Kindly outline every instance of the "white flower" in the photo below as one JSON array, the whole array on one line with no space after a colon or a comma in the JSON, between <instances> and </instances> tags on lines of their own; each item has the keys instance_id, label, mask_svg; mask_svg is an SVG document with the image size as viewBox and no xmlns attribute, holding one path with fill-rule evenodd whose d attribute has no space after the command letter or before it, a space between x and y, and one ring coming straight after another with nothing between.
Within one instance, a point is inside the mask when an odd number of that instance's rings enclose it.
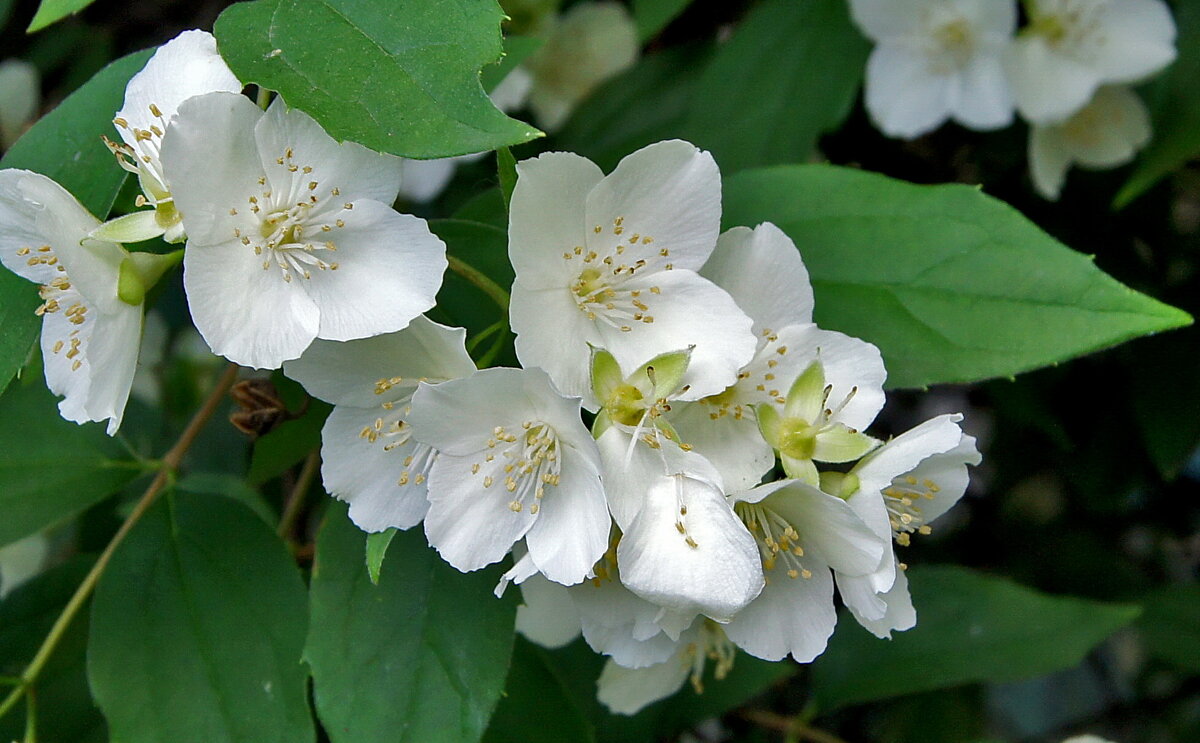
<instances>
[{"instance_id":1,"label":"white flower","mask_svg":"<svg viewBox=\"0 0 1200 743\"><path fill-rule=\"evenodd\" d=\"M1003 70L1003 55L1010 42L1016 23L1016 3L1011 0L850 0L855 22L876 45L868 61L866 76L866 106L877 126L887 135L911 139L935 129L950 118L972 129L990 130L1007 126L1013 118L1013 101Z\"/></svg>"},{"instance_id":2,"label":"white flower","mask_svg":"<svg viewBox=\"0 0 1200 743\"><path fill-rule=\"evenodd\" d=\"M303 112L288 109L278 98L265 113L241 95L217 92L185 100L163 142L162 163L189 238L184 263L184 284L193 321L214 352L242 365L271 369L300 356L315 338L346 341L404 329L413 318L433 306L446 264L444 244L430 232L425 221L390 209L398 190L397 158L378 154L352 143L337 143Z\"/></svg>"},{"instance_id":3,"label":"white flower","mask_svg":"<svg viewBox=\"0 0 1200 743\"><path fill-rule=\"evenodd\" d=\"M523 602L517 609L515 630L531 641L551 649L564 647L581 634L581 619L569 592L575 589L552 582L539 573L534 573L519 584Z\"/></svg>"},{"instance_id":4,"label":"white flower","mask_svg":"<svg viewBox=\"0 0 1200 743\"><path fill-rule=\"evenodd\" d=\"M124 144L108 143L122 167L138 176L143 193L137 204L151 204L152 210L135 212L108 223L93 236L120 242L135 242L162 235L167 242L182 242L185 238L183 226L160 160L160 152L164 138L181 103L194 96L217 91L238 93L243 87L217 52L215 38L206 31L193 30L184 32L158 49L143 69L131 78L127 86L123 105L113 121Z\"/></svg>"},{"instance_id":5,"label":"white flower","mask_svg":"<svg viewBox=\"0 0 1200 743\"><path fill-rule=\"evenodd\" d=\"M0 599L4 598L21 585L35 577L45 568L50 549L49 541L44 532L38 532L0 548Z\"/></svg>"},{"instance_id":6,"label":"white flower","mask_svg":"<svg viewBox=\"0 0 1200 743\"><path fill-rule=\"evenodd\" d=\"M779 660L790 654L798 662L809 662L823 651L836 623L831 568L847 575L865 575L876 568L889 542L888 537L879 538L843 500L797 480L784 480L732 495L734 510L755 537L767 582L761 593L724 628L732 641L750 654L769 660Z\"/></svg>"},{"instance_id":7,"label":"white flower","mask_svg":"<svg viewBox=\"0 0 1200 743\"><path fill-rule=\"evenodd\" d=\"M1068 170L1075 164L1092 169L1112 168L1131 162L1137 151L1149 142L1152 133L1149 113L1138 95L1125 87L1106 86L1099 89L1089 103L1062 123L1043 125L1031 124L1028 153L1032 178L1038 193L1049 200L1057 199L1065 182Z\"/></svg>"},{"instance_id":8,"label":"white flower","mask_svg":"<svg viewBox=\"0 0 1200 743\"><path fill-rule=\"evenodd\" d=\"M600 477L600 463L596 445L580 419L579 399L562 397L543 371L495 368L435 386L423 385L415 393L409 418L415 438L440 452L429 475L428 494L430 506L424 525L429 541L452 566L466 572L499 561L524 536L531 565L552 581L566 585L581 582L607 548L610 521Z\"/></svg>"},{"instance_id":9,"label":"white flower","mask_svg":"<svg viewBox=\"0 0 1200 743\"><path fill-rule=\"evenodd\" d=\"M0 261L16 274L41 285L40 292L43 303L36 312L43 317L41 344L47 385L55 394L65 396L58 406L62 417L78 423L108 420L107 433L112 436L119 427L134 375L141 334L144 291L138 265L143 259L152 262L166 259L146 254L131 256L119 245L87 239L87 235L100 223L75 198L51 179L28 171L8 169L0 172Z\"/></svg>"},{"instance_id":10,"label":"white flower","mask_svg":"<svg viewBox=\"0 0 1200 743\"><path fill-rule=\"evenodd\" d=\"M29 123L36 117L41 97L40 92L40 79L36 67L25 61L17 59L7 59L0 62L0 150L6 150L20 137Z\"/></svg>"},{"instance_id":11,"label":"white flower","mask_svg":"<svg viewBox=\"0 0 1200 743\"><path fill-rule=\"evenodd\" d=\"M590 346L606 348L627 369L664 351L694 347L686 381L691 399L722 391L755 352L751 323L726 293L696 273L716 246L720 216L720 175L710 155L685 142L674 140L648 146L624 158L607 177L590 160L568 153L549 153L517 164L519 177L511 202L508 251L516 272L510 313L517 353L523 365L543 367L564 393L583 396L590 410L598 403L591 396L588 382Z\"/></svg>"},{"instance_id":12,"label":"white flower","mask_svg":"<svg viewBox=\"0 0 1200 743\"><path fill-rule=\"evenodd\" d=\"M722 680L732 668L737 652L720 625L708 620L699 620L674 643L674 651L666 661L646 667L632 668L624 667L610 658L597 682L599 701L616 714L633 715L649 704L675 694L689 679L697 693L703 693L703 678L706 665L710 660L714 664L713 675L716 680Z\"/></svg>"},{"instance_id":13,"label":"white flower","mask_svg":"<svg viewBox=\"0 0 1200 743\"><path fill-rule=\"evenodd\" d=\"M813 298L808 276L798 251L788 236L768 222L752 230L741 226L725 232L700 274L727 291L754 322L753 329L758 345L754 358L740 370L736 382L721 393L694 402L673 404L667 416L680 438L713 463L721 473L727 493L752 488L774 464L775 454L758 429L755 405L784 402L783 392L818 357L835 386L830 399L839 400L851 396L838 415L843 424L860 430L869 425L885 402L882 387L886 374L878 349L865 341L815 327L811 322Z\"/></svg>"},{"instance_id":14,"label":"white flower","mask_svg":"<svg viewBox=\"0 0 1200 743\"><path fill-rule=\"evenodd\" d=\"M821 477L824 490L846 499L847 503L886 545L893 539L902 546L909 545L912 533L930 534L929 523L943 514L961 498L968 484L967 465L977 465L980 460L974 438L963 433L958 425L963 416L955 414L938 416L889 441L865 457L845 475L827 473ZM905 579L890 546L870 575L837 573L837 582L844 601L861 624L880 637L889 636L891 631L908 629L916 623Z\"/></svg>"},{"instance_id":15,"label":"white flower","mask_svg":"<svg viewBox=\"0 0 1200 743\"><path fill-rule=\"evenodd\" d=\"M631 67L637 59L639 48L636 25L624 5L613 2L585 2L573 6L557 18L545 43L524 65L533 77L529 101L539 127L551 132L561 127L575 107L603 82Z\"/></svg>"},{"instance_id":16,"label":"white flower","mask_svg":"<svg viewBox=\"0 0 1200 743\"><path fill-rule=\"evenodd\" d=\"M315 341L299 359L284 363L284 373L300 382L313 395L335 405L322 430L322 477L327 491L350 504L350 519L364 531L377 532L392 528L407 529L422 521L428 508L426 480L436 455L428 445L415 441L407 419L413 394L420 382L438 382L468 376L476 370L464 346L465 332L462 328L447 328L418 315L403 331L347 342Z\"/></svg>"},{"instance_id":17,"label":"white flower","mask_svg":"<svg viewBox=\"0 0 1200 743\"><path fill-rule=\"evenodd\" d=\"M1011 47L1006 66L1018 109L1027 120L1042 124L1061 121L1084 106L1102 84L1136 82L1156 73L1174 60L1176 28L1169 9L1162 0L1038 0L1029 4L1030 22Z\"/></svg>"}]
</instances>

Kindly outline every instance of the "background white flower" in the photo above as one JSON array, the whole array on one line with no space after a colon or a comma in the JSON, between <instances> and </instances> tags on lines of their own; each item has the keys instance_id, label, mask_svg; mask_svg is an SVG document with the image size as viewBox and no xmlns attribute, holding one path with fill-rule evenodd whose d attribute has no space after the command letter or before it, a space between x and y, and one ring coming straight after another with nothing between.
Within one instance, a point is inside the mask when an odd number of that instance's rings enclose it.
<instances>
[{"instance_id":1,"label":"background white flower","mask_svg":"<svg viewBox=\"0 0 1200 743\"><path fill-rule=\"evenodd\" d=\"M494 368L434 386L422 385L414 395L409 419L415 438L439 451L427 484L430 508L424 523L428 540L450 564L466 573L501 560L518 540L524 537L532 565L550 580L566 585L581 582L607 549L610 519L601 482L599 454L594 441L581 421L579 399L562 397L542 370Z\"/></svg>"},{"instance_id":2,"label":"background white flower","mask_svg":"<svg viewBox=\"0 0 1200 743\"><path fill-rule=\"evenodd\" d=\"M99 223L74 197L51 179L29 171L9 169L0 171L0 262L15 273L40 285L42 304L37 311L43 318L41 346L48 389L64 398L58 406L62 417L77 423L108 420L107 433L112 436L119 428L134 376L141 335L143 311L141 295L132 305L119 297L122 267L131 258L122 246L86 238Z\"/></svg>"},{"instance_id":3,"label":"background white flower","mask_svg":"<svg viewBox=\"0 0 1200 743\"><path fill-rule=\"evenodd\" d=\"M512 196L508 251L516 273L510 312L518 356L523 365L543 367L564 393L583 396L590 410L598 403L591 398L589 379L590 346L606 348L624 368L632 368L661 353L694 346L685 383L692 399L724 390L755 351L751 322L726 293L696 273L716 246L720 217L720 175L712 156L683 141L673 140L650 145L624 158L607 177L590 160L568 153L549 153L517 164L519 178Z\"/></svg>"},{"instance_id":4,"label":"background white flower","mask_svg":"<svg viewBox=\"0 0 1200 743\"><path fill-rule=\"evenodd\" d=\"M889 136L913 138L933 130L951 118L969 128L983 130L1005 127L1012 121L1013 101L1003 70L1003 57L1015 29L1017 14L1014 0L850 0L855 23L877 44L867 62L865 104L877 126Z\"/></svg>"},{"instance_id":5,"label":"background white flower","mask_svg":"<svg viewBox=\"0 0 1200 743\"><path fill-rule=\"evenodd\" d=\"M40 77L36 67L27 61L16 59L6 59L0 62L0 150L6 150L21 136L27 125L36 118L41 99L40 88Z\"/></svg>"},{"instance_id":6,"label":"background white flower","mask_svg":"<svg viewBox=\"0 0 1200 743\"><path fill-rule=\"evenodd\" d=\"M391 210L400 183L396 158L375 153L354 143L337 143L308 116L277 99L265 113L240 94L212 93L186 100L163 143L163 163L189 238L184 260L184 283L194 324L215 352L245 366L273 368L299 356L315 338L344 341L397 331L433 305L446 264L444 243L430 232L424 220Z\"/></svg>"},{"instance_id":7,"label":"background white flower","mask_svg":"<svg viewBox=\"0 0 1200 743\"><path fill-rule=\"evenodd\" d=\"M1031 176L1038 193L1052 201L1059 197L1069 169L1076 164L1089 169L1103 169L1116 167L1132 161L1137 152L1150 141L1152 131L1149 113L1138 95L1125 87L1107 86L1099 89L1088 104L1063 122L1045 125L1031 124L1028 152Z\"/></svg>"},{"instance_id":8,"label":"background white flower","mask_svg":"<svg viewBox=\"0 0 1200 743\"><path fill-rule=\"evenodd\" d=\"M428 508L427 479L436 454L430 447L415 440L407 420L412 396L420 382L434 383L472 375L476 368L465 348L465 329L445 327L419 315L403 331L347 342L315 341L299 359L284 363L284 373L300 382L313 395L335 405L322 430L322 478L327 492L348 503L351 520L364 531L376 532L391 528L407 529L422 521Z\"/></svg>"},{"instance_id":9,"label":"background white flower","mask_svg":"<svg viewBox=\"0 0 1200 743\"><path fill-rule=\"evenodd\" d=\"M1157 72L1174 60L1176 29L1170 10L1162 0L1039 0L1029 4L1030 22L1013 44L1006 60L1006 68L1018 109L1027 120L1042 124L1061 121L1084 106L1102 84L1137 82Z\"/></svg>"}]
</instances>

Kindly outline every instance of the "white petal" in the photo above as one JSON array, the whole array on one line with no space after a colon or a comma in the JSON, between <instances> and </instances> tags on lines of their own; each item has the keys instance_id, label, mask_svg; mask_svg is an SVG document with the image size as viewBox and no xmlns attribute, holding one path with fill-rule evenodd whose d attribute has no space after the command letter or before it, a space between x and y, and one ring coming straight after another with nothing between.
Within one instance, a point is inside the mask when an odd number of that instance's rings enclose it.
<instances>
[{"instance_id":1,"label":"white petal","mask_svg":"<svg viewBox=\"0 0 1200 743\"><path fill-rule=\"evenodd\" d=\"M1175 46L1176 30L1170 9L1162 0L1120 0L1107 3L1099 17L1105 36L1105 42L1094 58L1105 82L1135 82L1156 73L1175 59L1176 53Z\"/></svg>"},{"instance_id":2,"label":"white petal","mask_svg":"<svg viewBox=\"0 0 1200 743\"><path fill-rule=\"evenodd\" d=\"M26 537L0 548L0 599L4 598L20 585L37 576L45 566L50 550L50 542L43 531Z\"/></svg>"},{"instance_id":3,"label":"white petal","mask_svg":"<svg viewBox=\"0 0 1200 743\"><path fill-rule=\"evenodd\" d=\"M775 463L775 453L762 437L752 411L740 419L729 413L713 419L715 407L703 402L673 404L669 419L683 441L691 446L695 452L710 461L719 471L727 489L732 492L749 489L757 485Z\"/></svg>"},{"instance_id":4,"label":"white petal","mask_svg":"<svg viewBox=\"0 0 1200 743\"><path fill-rule=\"evenodd\" d=\"M909 594L907 578L904 571L897 569L895 582L892 588L880 597L887 607L884 615L878 620L859 615L854 606L848 605L852 613L862 626L880 638L890 638L892 631L903 631L915 626L917 617Z\"/></svg>"},{"instance_id":5,"label":"white petal","mask_svg":"<svg viewBox=\"0 0 1200 743\"><path fill-rule=\"evenodd\" d=\"M475 366L465 348L465 329L441 325L419 315L403 331L345 342L315 340L299 359L284 363L284 373L301 383L309 393L329 403L373 407L399 396L398 387L414 390L420 380L438 381L469 376L475 371Z\"/></svg>"},{"instance_id":6,"label":"white petal","mask_svg":"<svg viewBox=\"0 0 1200 743\"><path fill-rule=\"evenodd\" d=\"M875 494L888 487L894 479L913 470L924 460L934 455L951 451L960 444L963 434L958 424L962 419L961 414L945 414L931 419L890 440L866 457L853 468L853 473L858 477L862 494Z\"/></svg>"},{"instance_id":7,"label":"white petal","mask_svg":"<svg viewBox=\"0 0 1200 743\"><path fill-rule=\"evenodd\" d=\"M754 322L754 332L757 337L766 329L777 330L787 325L812 323L813 295L808 273L794 243L782 230L770 223L764 223L752 230L745 227L735 227L722 234L713 253L700 273L729 293L737 304Z\"/></svg>"},{"instance_id":8,"label":"white petal","mask_svg":"<svg viewBox=\"0 0 1200 743\"><path fill-rule=\"evenodd\" d=\"M886 615L888 605L881 594L887 591L895 582L896 567L894 555L890 554L886 558L886 570L883 565L877 572L881 575L890 574L887 587L879 588L876 584L876 574L861 576L849 576L835 572L836 584L843 603L849 608L858 620L878 621Z\"/></svg>"},{"instance_id":9,"label":"white petal","mask_svg":"<svg viewBox=\"0 0 1200 743\"><path fill-rule=\"evenodd\" d=\"M674 656L665 662L645 668L632 669L623 667L610 660L606 663L597 683L597 699L614 714L634 715L647 705L670 696L681 688L689 675L692 667L681 658Z\"/></svg>"},{"instance_id":10,"label":"white petal","mask_svg":"<svg viewBox=\"0 0 1200 743\"><path fill-rule=\"evenodd\" d=\"M622 368L636 368L661 353L694 346L683 384L691 388L678 399L691 400L719 393L735 382L739 370L755 356L756 344L751 321L724 290L690 270L672 270L637 276L623 283L623 288L642 291L641 299L649 307L645 314L653 318L653 323L631 322L629 332L598 323L603 347L612 353Z\"/></svg>"},{"instance_id":11,"label":"white petal","mask_svg":"<svg viewBox=\"0 0 1200 743\"><path fill-rule=\"evenodd\" d=\"M640 596L661 606L683 612L696 611L722 622L728 621L761 591L763 583L757 548L753 538L733 512L720 490L709 483L682 475L661 478L647 490L645 501L618 546L618 560L624 585ZM685 526L682 533L676 525L681 523Z\"/></svg>"},{"instance_id":12,"label":"white petal","mask_svg":"<svg viewBox=\"0 0 1200 743\"><path fill-rule=\"evenodd\" d=\"M828 568L816 565L810 578L799 577L794 579L774 574L757 599L744 609L724 628L730 640L751 655L771 661L780 660L790 654L797 662L808 663L823 652L836 624L836 612L833 602L833 581Z\"/></svg>"},{"instance_id":13,"label":"white petal","mask_svg":"<svg viewBox=\"0 0 1200 743\"><path fill-rule=\"evenodd\" d=\"M1060 127L1031 124L1028 155L1032 181L1038 193L1047 200L1057 200L1065 183L1067 174L1073 162L1073 158L1069 144L1065 140Z\"/></svg>"},{"instance_id":14,"label":"white petal","mask_svg":"<svg viewBox=\"0 0 1200 743\"><path fill-rule=\"evenodd\" d=\"M1043 38L1036 36L1023 36L1014 41L1005 59L1005 67L1018 111L1032 123L1050 123L1063 120L1086 104L1102 81L1099 73L1085 64L1050 47Z\"/></svg>"},{"instance_id":15,"label":"white petal","mask_svg":"<svg viewBox=\"0 0 1200 743\"><path fill-rule=\"evenodd\" d=\"M138 151L142 145L133 134L134 129L152 131L151 127L162 129L168 125L182 103L192 97L216 91L238 94L243 87L219 55L214 37L206 31L193 30L182 33L158 49L142 70L131 78L126 88L123 106L116 116L128 122L126 127L116 127L126 144ZM151 110L152 104L160 111L161 117L155 116ZM156 163L150 163L151 172L157 170Z\"/></svg>"},{"instance_id":16,"label":"white petal","mask_svg":"<svg viewBox=\"0 0 1200 743\"><path fill-rule=\"evenodd\" d=\"M571 153L552 152L519 162L517 166L518 179L510 203L509 236L509 256L518 277L518 282L531 289L565 289L577 269L563 261L562 254L585 244L587 229L585 211L588 194L604 179L602 171L590 160Z\"/></svg>"},{"instance_id":17,"label":"white petal","mask_svg":"<svg viewBox=\"0 0 1200 743\"><path fill-rule=\"evenodd\" d=\"M17 59L7 59L0 62L0 150L6 150L21 136L26 126L36 118L40 102L40 78L36 67L31 63Z\"/></svg>"},{"instance_id":18,"label":"white petal","mask_svg":"<svg viewBox=\"0 0 1200 743\"><path fill-rule=\"evenodd\" d=\"M883 384L886 378L886 372L879 349L868 342L834 331L823 330L813 325L803 326L790 326L779 331L775 352L781 363L775 370L779 381L784 383L778 388L786 393L793 379L792 374L802 373L813 361L821 361L826 384L831 387L826 406L835 411L834 420L859 431L866 429L874 420L884 402Z\"/></svg>"},{"instance_id":19,"label":"white petal","mask_svg":"<svg viewBox=\"0 0 1200 743\"><path fill-rule=\"evenodd\" d=\"M473 474L472 467L482 457L468 456L451 456L442 451L433 467L428 483L429 510L425 519L425 532L430 544L453 566L463 572L470 572L501 560L532 526L538 517L527 508L513 512L502 482L492 484L489 488L482 487L482 475Z\"/></svg>"},{"instance_id":20,"label":"white petal","mask_svg":"<svg viewBox=\"0 0 1200 743\"><path fill-rule=\"evenodd\" d=\"M339 405L334 408L322 429L322 477L325 488L330 494L350 504L350 518L359 528L368 532L377 532L392 528L407 529L422 521L428 508L425 480L429 473L404 465L407 459L420 457L423 464L428 454L417 449L422 446L411 439L402 445L384 449L393 440L383 436L374 441L361 435L362 430L371 428L382 411L379 407L361 408ZM404 485L399 484L402 473L411 472ZM419 471L424 477L415 478Z\"/></svg>"},{"instance_id":21,"label":"white petal","mask_svg":"<svg viewBox=\"0 0 1200 743\"><path fill-rule=\"evenodd\" d=\"M595 652L612 657L620 665L630 668L641 668L664 662L672 656L678 648L677 642L664 632L655 620L662 608L641 598L623 586L615 576L594 582L590 581L572 588L569 593L578 611L585 640Z\"/></svg>"},{"instance_id":22,"label":"white petal","mask_svg":"<svg viewBox=\"0 0 1200 743\"><path fill-rule=\"evenodd\" d=\"M1138 150L1148 142L1151 136L1150 115L1138 95L1126 88L1107 86L1101 88L1086 108L1064 125L1065 133L1070 139L1071 150L1077 163L1087 168L1113 168L1131 161Z\"/></svg>"},{"instance_id":23,"label":"white petal","mask_svg":"<svg viewBox=\"0 0 1200 743\"><path fill-rule=\"evenodd\" d=\"M518 359L525 368L538 367L545 370L563 394L583 397L590 411L598 406L593 397L590 382L591 345L604 346L604 339L595 326L575 304L568 289L562 286L535 290L527 288L519 279L513 286L509 311L510 324L516 336L515 347Z\"/></svg>"},{"instance_id":24,"label":"white petal","mask_svg":"<svg viewBox=\"0 0 1200 743\"><path fill-rule=\"evenodd\" d=\"M528 639L544 647L552 649L564 647L581 634L580 616L567 588L535 573L519 585L524 604L518 606L516 618L516 630Z\"/></svg>"},{"instance_id":25,"label":"white petal","mask_svg":"<svg viewBox=\"0 0 1200 743\"><path fill-rule=\"evenodd\" d=\"M956 77L956 84L959 88L952 114L955 120L970 128L978 130L989 130L1002 128L1011 124L1015 106L1001 59L998 55L976 54Z\"/></svg>"},{"instance_id":26,"label":"white petal","mask_svg":"<svg viewBox=\"0 0 1200 743\"><path fill-rule=\"evenodd\" d=\"M533 84L533 79L529 72L521 65L511 70L489 93L489 97L497 108L506 113L510 113L519 109L524 106Z\"/></svg>"},{"instance_id":27,"label":"white petal","mask_svg":"<svg viewBox=\"0 0 1200 743\"><path fill-rule=\"evenodd\" d=\"M161 156L164 173L173 186L172 193L183 220L190 244L213 245L231 240L237 227L257 228L257 222L230 214L231 208L248 212L248 199L262 195L258 179L265 177L253 135L254 127L264 113L242 95L218 92L192 98L180 105L179 113L163 139Z\"/></svg>"},{"instance_id":28,"label":"white petal","mask_svg":"<svg viewBox=\"0 0 1200 743\"><path fill-rule=\"evenodd\" d=\"M430 232L425 220L397 212L378 202L362 200L344 217L345 228L334 233L338 250L330 256L337 264L337 270L311 270L311 278L302 282L320 312L319 338L333 340L350 340L403 329L415 317L433 306L447 264L444 243Z\"/></svg>"},{"instance_id":29,"label":"white petal","mask_svg":"<svg viewBox=\"0 0 1200 743\"><path fill-rule=\"evenodd\" d=\"M548 491L541 504L538 521L525 536L529 552L541 573L554 582L566 585L573 585L583 580L607 549L611 522L598 469L598 457L594 442L588 440L592 450L581 456L574 448L565 448L560 454L562 467L560 484ZM589 455L597 457L590 462Z\"/></svg>"},{"instance_id":30,"label":"white petal","mask_svg":"<svg viewBox=\"0 0 1200 743\"><path fill-rule=\"evenodd\" d=\"M708 460L696 453L686 451L660 435L660 446L656 449L635 440L633 427L614 425L601 435L597 442L603 464L605 488L611 514L621 530L628 529L645 501L648 489L662 477L680 474L710 482L722 489L723 484L719 473Z\"/></svg>"},{"instance_id":31,"label":"white petal","mask_svg":"<svg viewBox=\"0 0 1200 743\"><path fill-rule=\"evenodd\" d=\"M929 69L929 62L925 53L900 44L881 44L872 51L868 61L866 76L866 106L878 128L889 136L912 139L934 130L946 120L950 113L952 76L936 74Z\"/></svg>"},{"instance_id":32,"label":"white petal","mask_svg":"<svg viewBox=\"0 0 1200 743\"><path fill-rule=\"evenodd\" d=\"M457 158L440 158L428 160L403 159L400 166L401 177L399 194L402 198L419 203L426 203L437 197L445 188L453 177L459 162Z\"/></svg>"},{"instance_id":33,"label":"white petal","mask_svg":"<svg viewBox=\"0 0 1200 743\"><path fill-rule=\"evenodd\" d=\"M331 137L307 114L296 109L288 109L281 98L277 98L257 124L254 132L262 165L273 188L284 189L290 184L294 187L293 193L308 195L308 183L317 183L314 193L325 193L334 188L340 190L336 200L354 202L364 198L389 205L396 200L400 188L401 166L399 158L374 152L356 143L348 142L339 143Z\"/></svg>"},{"instance_id":34,"label":"white petal","mask_svg":"<svg viewBox=\"0 0 1200 743\"><path fill-rule=\"evenodd\" d=\"M854 21L867 36L877 42L892 38L909 36L920 32L922 15L928 5L928 0L850 0L850 7Z\"/></svg>"},{"instance_id":35,"label":"white petal","mask_svg":"<svg viewBox=\"0 0 1200 743\"><path fill-rule=\"evenodd\" d=\"M930 456L908 474L919 482L933 481L938 487L932 498L923 500L921 506L921 518L924 523L932 522L951 508L964 495L969 479L966 465L978 465L981 460L974 437L962 435L961 440L954 448L944 453Z\"/></svg>"},{"instance_id":36,"label":"white petal","mask_svg":"<svg viewBox=\"0 0 1200 743\"><path fill-rule=\"evenodd\" d=\"M189 244L184 257L184 285L193 322L214 352L244 366L272 369L280 367L283 362L300 356L316 336L319 326L319 310L298 282L285 282L274 263L264 270L260 256L234 239L224 244L210 245Z\"/></svg>"},{"instance_id":37,"label":"white petal","mask_svg":"<svg viewBox=\"0 0 1200 743\"><path fill-rule=\"evenodd\" d=\"M721 211L721 186L719 170L711 155L686 142L672 139L647 146L625 157L607 177L589 193L586 203L587 246L603 256L609 254L613 245L635 234L642 238L651 237L656 248L669 251L669 260L678 268L699 270L715 247L719 231Z\"/></svg>"}]
</instances>

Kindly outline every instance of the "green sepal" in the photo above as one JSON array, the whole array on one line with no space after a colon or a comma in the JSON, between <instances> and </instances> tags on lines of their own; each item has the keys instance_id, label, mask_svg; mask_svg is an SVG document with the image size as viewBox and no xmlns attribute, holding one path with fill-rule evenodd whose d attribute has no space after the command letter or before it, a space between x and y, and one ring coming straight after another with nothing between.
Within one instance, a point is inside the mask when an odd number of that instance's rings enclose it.
<instances>
[{"instance_id":1,"label":"green sepal","mask_svg":"<svg viewBox=\"0 0 1200 743\"><path fill-rule=\"evenodd\" d=\"M119 267L118 296L121 301L134 306L140 306L144 301L146 292L158 283L164 273L179 264L183 256L183 250L177 250L167 254L156 254L140 252L131 253L126 256Z\"/></svg>"},{"instance_id":2,"label":"green sepal","mask_svg":"<svg viewBox=\"0 0 1200 743\"><path fill-rule=\"evenodd\" d=\"M619 365L614 356L607 349L591 346L591 383L593 394L602 406L606 403L618 387L625 382Z\"/></svg>"},{"instance_id":3,"label":"green sepal","mask_svg":"<svg viewBox=\"0 0 1200 743\"><path fill-rule=\"evenodd\" d=\"M851 429L840 423L836 423L816 435L812 458L819 461L833 463L849 462L859 459L880 445L880 441L868 435Z\"/></svg>"},{"instance_id":4,"label":"green sepal","mask_svg":"<svg viewBox=\"0 0 1200 743\"><path fill-rule=\"evenodd\" d=\"M775 451L779 450L781 424L783 419L773 405L763 403L755 406L756 419L759 429L765 440Z\"/></svg>"},{"instance_id":5,"label":"green sepal","mask_svg":"<svg viewBox=\"0 0 1200 743\"><path fill-rule=\"evenodd\" d=\"M639 382L643 375L649 380L652 386L652 399L657 400L668 398L678 390L689 365L692 351L694 347L690 345L687 349L665 353L655 357L631 375L630 382L641 389Z\"/></svg>"},{"instance_id":6,"label":"green sepal","mask_svg":"<svg viewBox=\"0 0 1200 743\"><path fill-rule=\"evenodd\" d=\"M166 230L165 226L160 224L157 218L156 211L152 209L133 212L108 221L98 226L88 234L88 238L111 243L136 243L162 236Z\"/></svg>"},{"instance_id":7,"label":"green sepal","mask_svg":"<svg viewBox=\"0 0 1200 743\"><path fill-rule=\"evenodd\" d=\"M830 472L820 472L819 476L820 488L823 492L845 500L859 491L861 483L857 475L852 472L846 473L828 471Z\"/></svg>"},{"instance_id":8,"label":"green sepal","mask_svg":"<svg viewBox=\"0 0 1200 743\"><path fill-rule=\"evenodd\" d=\"M790 418L799 418L811 424L816 421L826 400L825 391L826 384L822 363L816 359L795 380L789 390L783 416Z\"/></svg>"}]
</instances>

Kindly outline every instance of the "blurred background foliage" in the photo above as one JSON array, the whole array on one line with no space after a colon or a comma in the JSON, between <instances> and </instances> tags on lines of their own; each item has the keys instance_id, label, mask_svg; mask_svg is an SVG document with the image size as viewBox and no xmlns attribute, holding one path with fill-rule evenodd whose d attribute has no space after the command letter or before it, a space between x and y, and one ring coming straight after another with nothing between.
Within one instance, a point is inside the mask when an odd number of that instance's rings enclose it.
<instances>
[{"instance_id":1,"label":"blurred background foliage","mask_svg":"<svg viewBox=\"0 0 1200 743\"><path fill-rule=\"evenodd\" d=\"M517 638L507 687L485 741L587 740L610 741L1055 741L1087 731L1124 743L1200 741L1200 330L1193 326L1010 379L891 394L880 433L899 432L936 413L963 410L985 456L966 498L933 532L906 549L921 624L889 645L872 641L852 622L842 622L827 654L811 667L765 664L742 655L730 677L695 695L689 689L633 718L613 718L596 705L592 685L601 660L580 644L550 652ZM995 133L975 133L951 124L909 143L878 134L862 108L859 86L869 45L850 24L842 0L632 0L645 50L633 67L594 91L557 134L512 149L518 160L548 149L577 150L608 169L637 146L681 136L713 151L725 174L765 165L821 161L861 168L916 183L977 183L1124 283L1194 315L1200 312L1200 94L1193 74L1200 62L1200 3L1174 2L1180 33L1178 62L1140 92L1151 106L1162 143L1132 166L1102 173L1074 171L1059 203L1036 196L1027 176L1023 123ZM220 0L101 0L35 34L24 33L39 5L33 0L0 0L0 55L33 62L41 75L42 111L51 109L113 59L164 42L186 28L210 28L227 3ZM311 458L326 409L277 374L278 403L255 408L269 422L253 440L229 425L211 425L192 452L180 492L236 497L272 522ZM120 498L76 488L82 516L52 533L59 564L0 603L0 674L17 673L148 477L131 469ZM156 396L131 401L122 443L140 456L153 456L178 432L222 367L191 334L178 281L163 290L152 330L170 352L151 362L160 384ZM41 740L78 743L108 738L83 676L87 617L81 617L56 655L38 699ZM463 165L442 197L410 208L428 219L465 218L503 225L492 157ZM27 438L14 424L51 407L34 368L0 398L0 465L17 461ZM453 247L459 241L484 262L502 257L503 233L449 220L434 226ZM293 556L306 568L327 499L311 498L290 541ZM111 443L56 419L50 436L89 447ZM17 714L0 721L0 740L23 735ZM448 279L447 290L474 308L469 284ZM481 332L492 320L481 316L448 318ZM1030 590L1074 598L1057 603ZM503 279L503 261L487 270Z\"/></svg>"}]
</instances>

